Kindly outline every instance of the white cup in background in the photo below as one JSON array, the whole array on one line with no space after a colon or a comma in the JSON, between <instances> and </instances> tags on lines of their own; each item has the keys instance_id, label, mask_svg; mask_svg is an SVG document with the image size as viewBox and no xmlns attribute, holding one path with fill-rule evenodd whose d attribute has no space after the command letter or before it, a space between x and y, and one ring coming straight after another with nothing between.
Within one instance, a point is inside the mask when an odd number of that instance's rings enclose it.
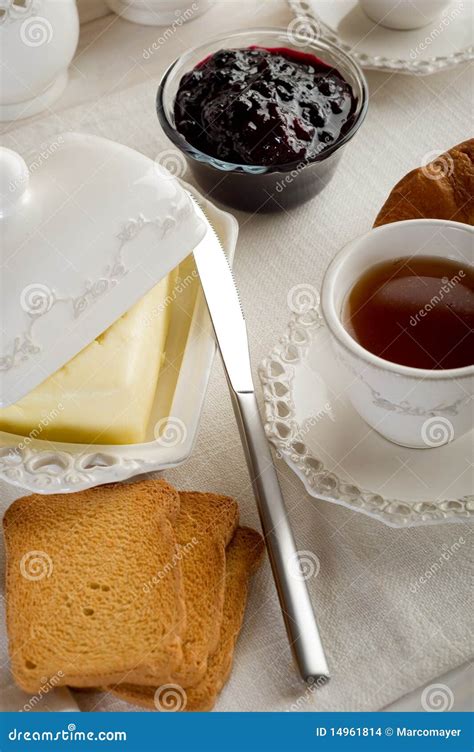
<instances>
[{"instance_id":1,"label":"white cup in background","mask_svg":"<svg viewBox=\"0 0 474 752\"><path fill-rule=\"evenodd\" d=\"M371 20L380 25L391 29L404 30L416 29L427 25L439 16L444 9L449 6L450 2L445 0L359 0L359 3L366 14Z\"/></svg>"},{"instance_id":2,"label":"white cup in background","mask_svg":"<svg viewBox=\"0 0 474 752\"><path fill-rule=\"evenodd\" d=\"M116 13L128 21L142 25L167 26L180 25L197 17L207 10L212 5L213 0L178 0L106 0L107 5Z\"/></svg>"}]
</instances>

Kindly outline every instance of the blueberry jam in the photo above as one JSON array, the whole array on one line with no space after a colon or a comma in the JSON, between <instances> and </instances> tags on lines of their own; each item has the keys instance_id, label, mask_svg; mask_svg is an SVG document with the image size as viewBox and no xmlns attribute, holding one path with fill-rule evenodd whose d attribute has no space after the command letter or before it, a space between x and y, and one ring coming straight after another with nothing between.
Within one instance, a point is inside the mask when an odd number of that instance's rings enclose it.
<instances>
[{"instance_id":1,"label":"blueberry jam","mask_svg":"<svg viewBox=\"0 0 474 752\"><path fill-rule=\"evenodd\" d=\"M220 50L203 61L181 79L174 106L176 128L190 144L209 155L231 163L266 166L287 164L298 161L310 162L331 145L338 141L350 128L354 121L357 101L349 84L336 69L330 67L313 55L284 48L251 48Z\"/></svg>"}]
</instances>

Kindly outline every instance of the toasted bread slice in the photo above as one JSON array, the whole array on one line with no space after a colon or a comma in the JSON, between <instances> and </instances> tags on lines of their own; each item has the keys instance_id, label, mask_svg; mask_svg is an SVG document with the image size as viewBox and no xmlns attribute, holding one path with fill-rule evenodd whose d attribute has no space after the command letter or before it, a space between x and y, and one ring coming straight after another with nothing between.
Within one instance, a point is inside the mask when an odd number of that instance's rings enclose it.
<instances>
[{"instance_id":1,"label":"toasted bread slice","mask_svg":"<svg viewBox=\"0 0 474 752\"><path fill-rule=\"evenodd\" d=\"M54 683L83 687L116 682L126 676L139 678L145 670L166 680L181 664L182 654L181 636L185 629L185 606L181 564L172 524L179 515L179 494L165 481L148 480L137 483L107 485L72 494L44 496L34 495L16 501L5 514L4 525L7 554L7 624L13 676L21 688L33 693L54 677ZM148 584L159 575L160 599Z\"/></svg>"},{"instance_id":2,"label":"toasted bread slice","mask_svg":"<svg viewBox=\"0 0 474 752\"><path fill-rule=\"evenodd\" d=\"M219 639L225 592L226 548L233 535L238 524L238 504L229 497L208 493L180 492L180 511L174 527L180 555L183 578L186 609L186 630L183 636L183 658L179 669L170 676L168 681L186 687L196 684L202 679L206 671L208 657L216 648ZM151 670L142 674L139 683L156 687L157 677ZM160 592L155 589L155 596L160 598Z\"/></svg>"},{"instance_id":3,"label":"toasted bread slice","mask_svg":"<svg viewBox=\"0 0 474 752\"><path fill-rule=\"evenodd\" d=\"M124 684L114 689L114 694L130 703L157 710L207 711L212 709L218 695L229 676L231 670L234 650L243 620L250 577L260 564L264 548L263 539L257 532L248 528L242 527L237 529L233 539L228 548L226 559L226 584L223 616L219 641L216 651L210 656L204 677L196 686L185 689L177 684L168 683L154 688L129 684Z\"/></svg>"}]
</instances>

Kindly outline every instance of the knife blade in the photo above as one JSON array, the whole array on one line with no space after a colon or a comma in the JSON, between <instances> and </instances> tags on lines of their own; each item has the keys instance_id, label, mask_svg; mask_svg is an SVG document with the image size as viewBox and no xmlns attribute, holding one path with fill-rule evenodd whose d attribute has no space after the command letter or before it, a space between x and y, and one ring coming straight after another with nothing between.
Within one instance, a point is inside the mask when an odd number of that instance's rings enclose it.
<instances>
[{"instance_id":1,"label":"knife blade","mask_svg":"<svg viewBox=\"0 0 474 752\"><path fill-rule=\"evenodd\" d=\"M246 325L238 293L231 270L218 237L210 224L206 235L193 252L197 269L224 365L234 409L256 500L263 532L291 650L300 675L308 683L329 679L329 672L306 582L294 569L299 557L264 428L260 416L253 383Z\"/></svg>"}]
</instances>

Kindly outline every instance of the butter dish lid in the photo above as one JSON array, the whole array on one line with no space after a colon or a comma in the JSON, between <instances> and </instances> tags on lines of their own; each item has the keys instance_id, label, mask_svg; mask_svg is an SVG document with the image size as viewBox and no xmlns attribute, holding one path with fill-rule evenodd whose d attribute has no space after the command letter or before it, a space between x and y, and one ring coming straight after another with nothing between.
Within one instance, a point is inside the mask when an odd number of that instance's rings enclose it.
<instances>
[{"instance_id":1,"label":"butter dish lid","mask_svg":"<svg viewBox=\"0 0 474 752\"><path fill-rule=\"evenodd\" d=\"M1 249L0 286L0 406L6 406L16 402L66 363L104 331L188 255L204 236L206 228L187 192L167 170L134 150L109 140L85 134L66 133L45 146L28 167L20 155L8 149L0 148L0 243Z\"/></svg>"}]
</instances>

